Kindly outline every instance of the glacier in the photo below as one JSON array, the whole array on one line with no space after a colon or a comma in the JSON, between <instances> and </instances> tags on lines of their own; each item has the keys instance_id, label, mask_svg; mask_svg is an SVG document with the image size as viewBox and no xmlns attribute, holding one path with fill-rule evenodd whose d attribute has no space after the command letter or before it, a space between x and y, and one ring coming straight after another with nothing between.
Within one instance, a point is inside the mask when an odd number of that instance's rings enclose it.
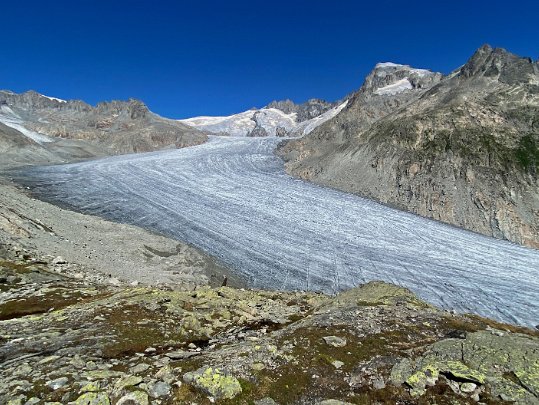
<instances>
[{"instance_id":1,"label":"glacier","mask_svg":"<svg viewBox=\"0 0 539 405\"><path fill-rule=\"evenodd\" d=\"M66 165L27 168L12 174L16 180L29 187L34 195L62 206L117 221L137 225L192 244L217 257L252 288L320 291L333 293L373 280L382 280L409 288L422 298L445 309L473 313L520 325L533 326L539 323L539 251L474 233L385 206L373 201L306 182L286 175L282 160L273 153L280 140L275 138L212 137L208 143L189 148L115 157Z\"/></svg>"}]
</instances>

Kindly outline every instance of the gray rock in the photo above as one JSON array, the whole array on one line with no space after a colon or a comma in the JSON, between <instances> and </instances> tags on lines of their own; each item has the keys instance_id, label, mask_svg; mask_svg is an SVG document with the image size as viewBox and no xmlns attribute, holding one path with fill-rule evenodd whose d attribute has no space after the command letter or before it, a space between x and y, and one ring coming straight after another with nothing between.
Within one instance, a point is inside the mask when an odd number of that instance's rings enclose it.
<instances>
[{"instance_id":1,"label":"gray rock","mask_svg":"<svg viewBox=\"0 0 539 405\"><path fill-rule=\"evenodd\" d=\"M158 381L154 383L149 385L149 393L152 398L156 398L163 397L169 395L171 388L171 386L167 383L162 381Z\"/></svg>"},{"instance_id":2,"label":"gray rock","mask_svg":"<svg viewBox=\"0 0 539 405\"><path fill-rule=\"evenodd\" d=\"M174 360L181 360L190 358L195 356L200 355L200 352L190 352L178 350L166 353L164 355Z\"/></svg>"},{"instance_id":3,"label":"gray rock","mask_svg":"<svg viewBox=\"0 0 539 405\"><path fill-rule=\"evenodd\" d=\"M143 372L147 371L150 367L150 365L145 363L139 363L130 370L135 374L143 373Z\"/></svg>"},{"instance_id":4,"label":"gray rock","mask_svg":"<svg viewBox=\"0 0 539 405\"><path fill-rule=\"evenodd\" d=\"M254 403L256 405L278 405L278 403L273 400L273 399L269 397L267 397L257 400L255 400Z\"/></svg>"},{"instance_id":5,"label":"gray rock","mask_svg":"<svg viewBox=\"0 0 539 405\"><path fill-rule=\"evenodd\" d=\"M53 390L56 390L61 388L65 386L69 381L70 380L66 377L62 377L57 379L46 382L45 385L46 385Z\"/></svg>"},{"instance_id":6,"label":"gray rock","mask_svg":"<svg viewBox=\"0 0 539 405\"><path fill-rule=\"evenodd\" d=\"M471 393L476 390L477 386L477 384L469 382L465 382L460 385L460 391L464 393Z\"/></svg>"},{"instance_id":7,"label":"gray rock","mask_svg":"<svg viewBox=\"0 0 539 405\"><path fill-rule=\"evenodd\" d=\"M119 399L116 405L149 405L150 401L149 402L148 394L142 391L138 390L129 393Z\"/></svg>"},{"instance_id":8,"label":"gray rock","mask_svg":"<svg viewBox=\"0 0 539 405\"><path fill-rule=\"evenodd\" d=\"M68 262L61 256L57 256L57 257L53 259L52 264L57 265L67 264L66 263Z\"/></svg>"},{"instance_id":9,"label":"gray rock","mask_svg":"<svg viewBox=\"0 0 539 405\"><path fill-rule=\"evenodd\" d=\"M373 388L378 390L383 389L387 386L386 385L384 379L380 377L379 377L372 379L372 384Z\"/></svg>"},{"instance_id":10,"label":"gray rock","mask_svg":"<svg viewBox=\"0 0 539 405\"><path fill-rule=\"evenodd\" d=\"M327 345L329 345L335 347L342 347L346 346L347 342L346 339L335 336L325 336L327 337L323 337L323 339Z\"/></svg>"}]
</instances>

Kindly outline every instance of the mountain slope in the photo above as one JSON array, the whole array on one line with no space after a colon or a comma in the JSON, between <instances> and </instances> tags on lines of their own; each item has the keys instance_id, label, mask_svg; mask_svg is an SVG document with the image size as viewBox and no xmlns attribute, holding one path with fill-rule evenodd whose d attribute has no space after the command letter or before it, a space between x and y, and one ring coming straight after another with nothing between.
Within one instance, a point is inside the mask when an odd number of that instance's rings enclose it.
<instances>
[{"instance_id":1,"label":"mountain slope","mask_svg":"<svg viewBox=\"0 0 539 405\"><path fill-rule=\"evenodd\" d=\"M42 95L33 91L17 94L7 91L0 91L0 122L17 130L48 149L60 146L63 140L70 140L69 145L74 146L79 141L83 141L102 150L107 154L115 154L150 151L159 149L184 147L203 143L208 139L206 134L176 121L164 118L153 113L139 100L103 102L94 107L76 99L67 101Z\"/></svg>"},{"instance_id":2,"label":"mountain slope","mask_svg":"<svg viewBox=\"0 0 539 405\"><path fill-rule=\"evenodd\" d=\"M539 163L539 67L529 59L516 56L502 50L484 46L478 50L466 64L438 83L432 83L414 99L401 101L393 98L381 102L369 88L377 70L367 78L365 84L342 113L303 139L291 142L281 147L280 153L286 159L289 172L315 182L366 196L400 208L488 235L506 239L529 246L539 247L539 200L537 170Z\"/></svg>"}]
</instances>

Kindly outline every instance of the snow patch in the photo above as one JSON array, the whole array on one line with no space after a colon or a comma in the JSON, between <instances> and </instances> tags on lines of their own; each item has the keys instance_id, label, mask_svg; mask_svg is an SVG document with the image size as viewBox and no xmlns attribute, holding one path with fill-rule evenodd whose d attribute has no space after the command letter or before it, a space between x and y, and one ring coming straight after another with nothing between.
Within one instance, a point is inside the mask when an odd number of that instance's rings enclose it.
<instances>
[{"instance_id":1,"label":"snow patch","mask_svg":"<svg viewBox=\"0 0 539 405\"><path fill-rule=\"evenodd\" d=\"M394 95L413 88L408 78L404 78L392 84L385 86L374 91L375 94L380 95Z\"/></svg>"},{"instance_id":2,"label":"snow patch","mask_svg":"<svg viewBox=\"0 0 539 405\"><path fill-rule=\"evenodd\" d=\"M67 101L59 98L51 97L44 95L40 94L40 96L48 99L52 101L56 101L62 103L67 103Z\"/></svg>"},{"instance_id":3,"label":"snow patch","mask_svg":"<svg viewBox=\"0 0 539 405\"><path fill-rule=\"evenodd\" d=\"M18 131L27 137L39 144L46 143L55 141L55 140L47 136L34 131L28 129L23 126L23 121L10 107L6 105L2 105L0 108L0 122L7 126L12 128Z\"/></svg>"},{"instance_id":4,"label":"snow patch","mask_svg":"<svg viewBox=\"0 0 539 405\"><path fill-rule=\"evenodd\" d=\"M348 104L348 100L335 107L316 117L301 123L294 129L293 133L299 133L302 135L306 135L313 131L316 128L329 120L333 118L343 110Z\"/></svg>"},{"instance_id":5,"label":"snow patch","mask_svg":"<svg viewBox=\"0 0 539 405\"><path fill-rule=\"evenodd\" d=\"M394 67L398 68L407 67L407 65L398 64L390 62L381 62L383 63L379 63L374 67L377 68L381 68Z\"/></svg>"}]
</instances>

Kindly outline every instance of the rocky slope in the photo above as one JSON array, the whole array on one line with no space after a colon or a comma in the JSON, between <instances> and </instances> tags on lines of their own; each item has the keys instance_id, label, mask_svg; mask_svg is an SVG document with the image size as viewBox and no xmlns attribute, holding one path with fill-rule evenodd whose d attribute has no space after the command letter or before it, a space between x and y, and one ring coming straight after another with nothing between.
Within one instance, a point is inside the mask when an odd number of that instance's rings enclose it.
<instances>
[{"instance_id":1,"label":"rocky slope","mask_svg":"<svg viewBox=\"0 0 539 405\"><path fill-rule=\"evenodd\" d=\"M43 157L48 154L48 161L52 162L97 156L150 151L167 148L178 148L200 144L207 140L206 134L176 121L163 118L153 113L141 102L137 100L104 102L93 107L79 100L66 101L41 95L33 91L17 94L7 91L0 91L0 123L17 131L33 142L32 148L41 151ZM11 149L14 154L17 149Z\"/></svg>"},{"instance_id":2,"label":"rocky slope","mask_svg":"<svg viewBox=\"0 0 539 405\"><path fill-rule=\"evenodd\" d=\"M409 404L500 403L539 404L539 338L537 332L494 323L477 317L452 315L423 303L407 290L387 284L373 282L334 297L307 293L292 293L201 287L188 291L167 288L116 286L82 277L73 278L62 265L39 257L0 261L0 402L7 404L156 404L308 404L337 405L374 403L383 404Z\"/></svg>"},{"instance_id":3,"label":"rocky slope","mask_svg":"<svg viewBox=\"0 0 539 405\"><path fill-rule=\"evenodd\" d=\"M86 270L94 273L96 277L104 277L107 283L133 282L147 284L163 284L181 286L186 289L191 289L198 285L221 285L222 278L229 273L217 260L186 244L131 226L107 221L96 217L65 210L47 203L34 199L0 179L0 257L14 259L35 255L43 258L49 256L48 261L60 257L65 271L73 267L72 271L75 275ZM229 275L229 285L238 285L239 281ZM7 256L7 252L12 252L12 256Z\"/></svg>"},{"instance_id":4,"label":"rocky slope","mask_svg":"<svg viewBox=\"0 0 539 405\"><path fill-rule=\"evenodd\" d=\"M312 99L302 104L296 104L290 100L274 101L264 108L258 109L253 109L240 113L228 116L204 116L185 119L179 121L192 127L218 135L262 137L267 136L280 136L280 137L305 135L340 112L347 102L346 100L335 103L331 103L317 99Z\"/></svg>"},{"instance_id":5,"label":"rocky slope","mask_svg":"<svg viewBox=\"0 0 539 405\"><path fill-rule=\"evenodd\" d=\"M370 197L393 206L485 234L539 248L539 200L537 170L539 162L539 65L527 58L521 58L503 50L484 46L477 51L467 63L443 79L438 75L411 74L392 64L378 65L341 113L302 139L289 142L281 147L280 153L287 161L287 168L290 173L315 182ZM385 73L389 67L393 74Z\"/></svg>"}]
</instances>

